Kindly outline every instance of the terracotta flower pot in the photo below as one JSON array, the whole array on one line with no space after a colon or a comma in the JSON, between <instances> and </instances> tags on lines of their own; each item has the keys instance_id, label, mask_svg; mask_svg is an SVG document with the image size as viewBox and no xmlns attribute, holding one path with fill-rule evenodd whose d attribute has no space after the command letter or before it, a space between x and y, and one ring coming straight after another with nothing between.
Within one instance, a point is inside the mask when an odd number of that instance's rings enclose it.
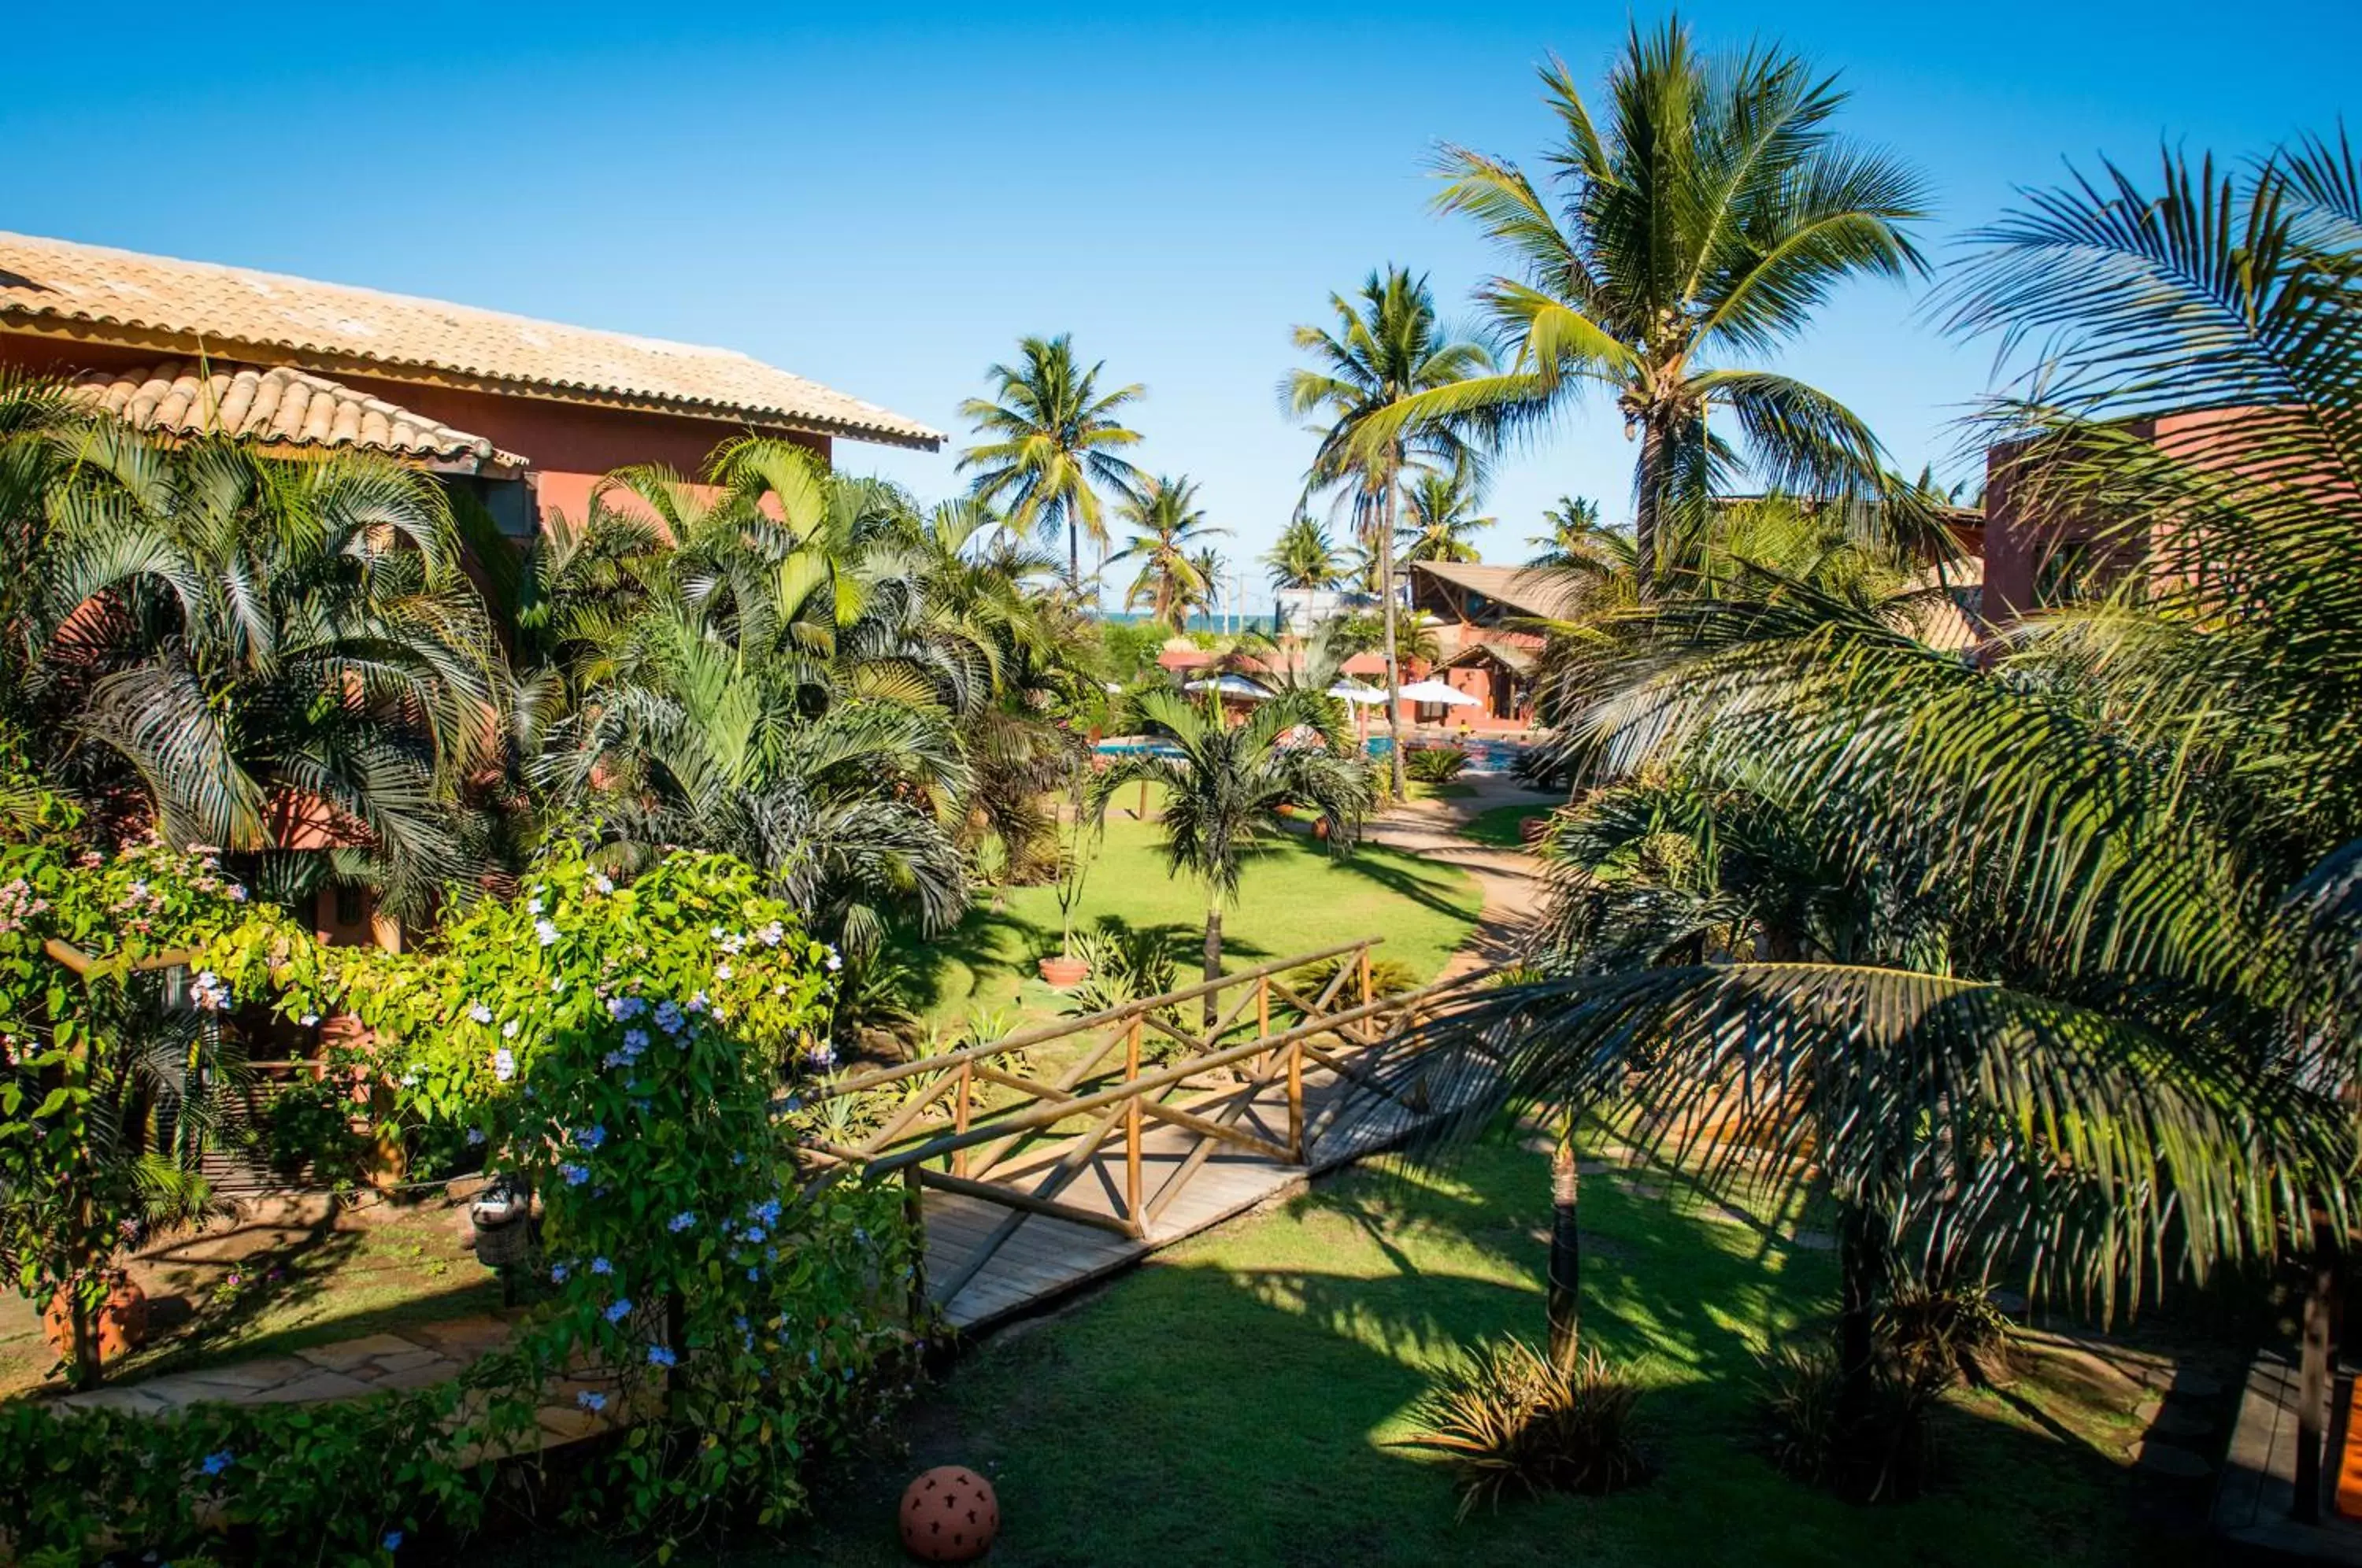
<instances>
[{"instance_id":1,"label":"terracotta flower pot","mask_svg":"<svg viewBox=\"0 0 2362 1568\"><path fill-rule=\"evenodd\" d=\"M1316 840L1326 841L1331 836L1331 826L1329 819L1324 816L1314 820L1312 833Z\"/></svg>"},{"instance_id":2,"label":"terracotta flower pot","mask_svg":"<svg viewBox=\"0 0 2362 1568\"><path fill-rule=\"evenodd\" d=\"M1090 975L1090 966L1082 959L1062 955L1050 955L1039 960L1038 967L1042 978L1054 988L1069 989L1080 984Z\"/></svg>"},{"instance_id":3,"label":"terracotta flower pot","mask_svg":"<svg viewBox=\"0 0 2362 1568\"><path fill-rule=\"evenodd\" d=\"M143 1289L125 1276L115 1281L95 1323L101 1364L116 1360L144 1344L149 1331L149 1305ZM67 1293L61 1290L52 1297L44 1313L45 1337L53 1353L62 1358L72 1357L72 1306Z\"/></svg>"}]
</instances>

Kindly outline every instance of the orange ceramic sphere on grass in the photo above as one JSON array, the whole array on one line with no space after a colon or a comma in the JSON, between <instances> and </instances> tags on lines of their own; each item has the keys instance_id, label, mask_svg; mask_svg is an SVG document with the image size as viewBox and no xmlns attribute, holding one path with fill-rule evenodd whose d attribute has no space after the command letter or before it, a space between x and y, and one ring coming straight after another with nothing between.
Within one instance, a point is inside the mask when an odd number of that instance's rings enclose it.
<instances>
[{"instance_id":1,"label":"orange ceramic sphere on grass","mask_svg":"<svg viewBox=\"0 0 2362 1568\"><path fill-rule=\"evenodd\" d=\"M997 1499L989 1482L966 1467L946 1465L929 1470L914 1479L905 1492L900 1509L900 1528L904 1547L915 1559L935 1562L965 1562L981 1556L994 1542L999 1523Z\"/></svg>"}]
</instances>

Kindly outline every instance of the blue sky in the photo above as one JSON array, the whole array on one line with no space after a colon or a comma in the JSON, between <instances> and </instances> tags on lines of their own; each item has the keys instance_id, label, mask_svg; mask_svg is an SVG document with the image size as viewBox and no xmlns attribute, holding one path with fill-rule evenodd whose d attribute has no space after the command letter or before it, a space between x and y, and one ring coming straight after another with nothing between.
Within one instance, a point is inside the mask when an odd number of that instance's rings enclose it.
<instances>
[{"instance_id":1,"label":"blue sky","mask_svg":"<svg viewBox=\"0 0 2362 1568\"><path fill-rule=\"evenodd\" d=\"M1628 13L1608 5L1201 6L1171 12L1028 7L707 6L233 8L48 6L13 17L0 74L0 227L270 269L736 348L962 435L954 410L1021 333L1069 331L1112 380L1145 382L1143 466L1196 476L1234 555L1252 558L1286 519L1311 443L1276 408L1290 325L1320 317L1327 295L1389 259L1426 271L1455 316L1490 260L1460 222L1430 215L1425 161L1439 138L1537 161L1549 130L1531 72L1548 50L1595 82L1617 45ZM2257 14L2222 6L1994 0L1975 6L1826 1L1684 7L1705 43L1775 37L1844 73L1850 130L1918 162L1937 192L1929 249L2002 210L2015 185L2048 182L2103 152L2147 169L2164 138L2235 156L2338 119L2362 36L2357 0L2282 0ZM1917 289L1849 290L1782 365L1848 400L1908 468L1959 459L1952 423L1988 383L1987 350L1946 343L1920 315ZM1503 462L1486 509L1500 517L1487 557L1514 559L1547 502L1570 490L1624 513L1631 457L1610 410L1597 407ZM844 446L841 465L885 472L932 496L956 489L951 458Z\"/></svg>"}]
</instances>

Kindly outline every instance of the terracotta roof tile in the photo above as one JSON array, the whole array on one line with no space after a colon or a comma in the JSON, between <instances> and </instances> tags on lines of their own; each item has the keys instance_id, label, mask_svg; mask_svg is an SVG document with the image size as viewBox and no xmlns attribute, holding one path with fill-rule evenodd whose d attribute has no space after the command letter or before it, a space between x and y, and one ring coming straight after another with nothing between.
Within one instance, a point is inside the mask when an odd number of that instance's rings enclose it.
<instances>
[{"instance_id":1,"label":"terracotta roof tile","mask_svg":"<svg viewBox=\"0 0 2362 1568\"><path fill-rule=\"evenodd\" d=\"M462 431L325 378L294 368L171 360L142 369L87 373L74 383L84 398L139 428L181 437L215 431L275 445L370 450L441 469L471 472L526 467L525 458L498 450L489 439Z\"/></svg>"},{"instance_id":2,"label":"terracotta roof tile","mask_svg":"<svg viewBox=\"0 0 2362 1568\"><path fill-rule=\"evenodd\" d=\"M440 371L529 393L619 401L674 412L935 450L944 436L921 424L732 351L546 322L462 305L252 271L0 232L0 323L83 323L188 339L255 359L287 359L317 370Z\"/></svg>"}]
</instances>

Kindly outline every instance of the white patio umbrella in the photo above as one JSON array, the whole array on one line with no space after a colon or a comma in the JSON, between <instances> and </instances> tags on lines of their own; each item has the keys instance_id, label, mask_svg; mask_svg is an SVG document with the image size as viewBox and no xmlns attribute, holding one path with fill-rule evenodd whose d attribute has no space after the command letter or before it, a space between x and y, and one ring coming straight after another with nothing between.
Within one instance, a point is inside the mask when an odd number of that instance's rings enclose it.
<instances>
[{"instance_id":1,"label":"white patio umbrella","mask_svg":"<svg viewBox=\"0 0 2362 1568\"><path fill-rule=\"evenodd\" d=\"M1201 679L1185 683L1185 691L1201 692L1210 690L1218 690L1221 695L1251 701L1268 700L1273 694L1262 686L1242 676L1234 674L1225 674L1212 679Z\"/></svg>"},{"instance_id":2,"label":"white patio umbrella","mask_svg":"<svg viewBox=\"0 0 2362 1568\"><path fill-rule=\"evenodd\" d=\"M1402 686L1398 690L1402 700L1417 703L1431 703L1454 706L1462 705L1478 705L1478 700L1442 681L1431 678Z\"/></svg>"},{"instance_id":3,"label":"white patio umbrella","mask_svg":"<svg viewBox=\"0 0 2362 1568\"><path fill-rule=\"evenodd\" d=\"M1327 689L1326 694L1351 703L1367 705L1383 704L1386 700L1385 690L1348 681L1342 682Z\"/></svg>"}]
</instances>

